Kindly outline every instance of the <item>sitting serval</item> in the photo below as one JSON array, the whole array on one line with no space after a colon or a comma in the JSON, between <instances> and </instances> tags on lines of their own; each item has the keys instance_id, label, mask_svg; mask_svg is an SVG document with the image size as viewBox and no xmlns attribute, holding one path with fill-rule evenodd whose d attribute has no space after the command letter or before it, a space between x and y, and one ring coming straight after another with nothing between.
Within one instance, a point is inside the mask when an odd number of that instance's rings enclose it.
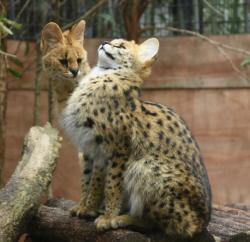
<instances>
[{"instance_id":1,"label":"sitting serval","mask_svg":"<svg viewBox=\"0 0 250 242\"><path fill-rule=\"evenodd\" d=\"M52 111L53 119L58 118L65 107L67 100L77 85L79 79L86 75L90 70L89 64L87 58L87 53L84 47L84 39L85 21L81 20L69 30L63 32L57 24L53 22L51 22L45 25L41 33L41 45L43 70L48 74L50 81L52 92Z\"/></svg>"},{"instance_id":2,"label":"sitting serval","mask_svg":"<svg viewBox=\"0 0 250 242\"><path fill-rule=\"evenodd\" d=\"M53 22L46 24L43 28L41 34L41 46L43 70L48 76L51 89L50 97L52 102L51 119L52 124L57 123L58 117L60 117L62 110L65 108L66 102L79 82L77 81L90 72L90 69L87 57L87 53L84 47L84 41L85 21L81 20L70 29L63 32L57 24ZM79 153L79 160L82 167L86 167L83 165L84 161L82 153ZM82 186L82 194L84 194L87 188Z\"/></svg>"},{"instance_id":3,"label":"sitting serval","mask_svg":"<svg viewBox=\"0 0 250 242\"><path fill-rule=\"evenodd\" d=\"M159 41L155 38L150 38L138 46L135 42L118 39L101 44L98 50L98 63L86 77L82 79L70 98L63 114L62 125L80 152L84 153L89 164L84 173L89 175L82 181L90 183L88 194L86 198L81 200L77 207L74 207L72 212L79 216L95 214L101 204L104 191L105 213L94 220L98 230L103 230L121 227L133 224L143 224L147 220L153 221L171 237L171 241L191 239L195 241L214 241L207 232L206 228L210 219L211 209L211 195L210 186L206 170L202 160L199 148L182 118L173 110L160 104L140 100L139 93L144 78L150 74L151 68L159 49ZM87 180L92 172L91 181Z\"/></svg>"}]
</instances>

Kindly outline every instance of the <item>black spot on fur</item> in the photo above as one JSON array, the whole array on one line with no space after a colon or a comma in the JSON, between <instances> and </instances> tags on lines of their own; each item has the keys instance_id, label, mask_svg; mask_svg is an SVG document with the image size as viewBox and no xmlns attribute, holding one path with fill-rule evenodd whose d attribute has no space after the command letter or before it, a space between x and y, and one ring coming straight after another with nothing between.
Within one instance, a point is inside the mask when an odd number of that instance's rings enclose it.
<instances>
[{"instance_id":1,"label":"black spot on fur","mask_svg":"<svg viewBox=\"0 0 250 242\"><path fill-rule=\"evenodd\" d=\"M110 123L114 122L113 121L112 114L110 111L107 118Z\"/></svg>"},{"instance_id":2,"label":"black spot on fur","mask_svg":"<svg viewBox=\"0 0 250 242\"><path fill-rule=\"evenodd\" d=\"M168 128L171 133L175 133L175 132L174 128L170 125L169 124Z\"/></svg>"},{"instance_id":3,"label":"black spot on fur","mask_svg":"<svg viewBox=\"0 0 250 242\"><path fill-rule=\"evenodd\" d=\"M119 106L119 101L116 99L114 99L114 106L116 110Z\"/></svg>"},{"instance_id":4,"label":"black spot on fur","mask_svg":"<svg viewBox=\"0 0 250 242\"><path fill-rule=\"evenodd\" d=\"M84 158L85 161L90 161L91 160L88 155L85 154L83 158Z\"/></svg>"},{"instance_id":5,"label":"black spot on fur","mask_svg":"<svg viewBox=\"0 0 250 242\"><path fill-rule=\"evenodd\" d=\"M160 140L162 140L164 136L164 134L161 130L158 134Z\"/></svg>"},{"instance_id":6,"label":"black spot on fur","mask_svg":"<svg viewBox=\"0 0 250 242\"><path fill-rule=\"evenodd\" d=\"M155 112L152 112L145 108L144 105L141 105L141 108L142 112L143 112L147 115L155 116L159 115Z\"/></svg>"},{"instance_id":7,"label":"black spot on fur","mask_svg":"<svg viewBox=\"0 0 250 242\"><path fill-rule=\"evenodd\" d=\"M85 175L91 173L93 171L90 169L85 169L84 172Z\"/></svg>"},{"instance_id":8,"label":"black spot on fur","mask_svg":"<svg viewBox=\"0 0 250 242\"><path fill-rule=\"evenodd\" d=\"M169 145L171 141L169 140L171 139L167 137L165 142L167 142L165 143Z\"/></svg>"},{"instance_id":9,"label":"black spot on fur","mask_svg":"<svg viewBox=\"0 0 250 242\"><path fill-rule=\"evenodd\" d=\"M163 123L161 119L158 119L157 122L158 125L163 126Z\"/></svg>"},{"instance_id":10,"label":"black spot on fur","mask_svg":"<svg viewBox=\"0 0 250 242\"><path fill-rule=\"evenodd\" d=\"M182 137L182 135L183 135L181 131L178 132L178 137Z\"/></svg>"},{"instance_id":11,"label":"black spot on fur","mask_svg":"<svg viewBox=\"0 0 250 242\"><path fill-rule=\"evenodd\" d=\"M179 126L179 125L175 120L174 125L174 126L178 128Z\"/></svg>"},{"instance_id":12,"label":"black spot on fur","mask_svg":"<svg viewBox=\"0 0 250 242\"><path fill-rule=\"evenodd\" d=\"M121 169L124 170L125 170L126 166L124 162L121 166Z\"/></svg>"},{"instance_id":13,"label":"black spot on fur","mask_svg":"<svg viewBox=\"0 0 250 242\"><path fill-rule=\"evenodd\" d=\"M84 126L89 128L93 128L94 124L94 121L90 118L88 117L84 123L83 124Z\"/></svg>"},{"instance_id":14,"label":"black spot on fur","mask_svg":"<svg viewBox=\"0 0 250 242\"><path fill-rule=\"evenodd\" d=\"M124 96L127 98L134 96L132 94L132 92L136 92L137 95L141 94L140 93L140 89L136 86L131 86L130 88L124 91Z\"/></svg>"},{"instance_id":15,"label":"black spot on fur","mask_svg":"<svg viewBox=\"0 0 250 242\"><path fill-rule=\"evenodd\" d=\"M113 81L112 80L108 78L109 79L104 80L105 83L109 83Z\"/></svg>"},{"instance_id":16,"label":"black spot on fur","mask_svg":"<svg viewBox=\"0 0 250 242\"><path fill-rule=\"evenodd\" d=\"M166 156L169 152L169 151L168 149L164 150L163 154L164 153Z\"/></svg>"},{"instance_id":17,"label":"black spot on fur","mask_svg":"<svg viewBox=\"0 0 250 242\"><path fill-rule=\"evenodd\" d=\"M163 109L163 106L160 104L147 101L144 101L145 104L146 102L146 104L158 107L159 109Z\"/></svg>"},{"instance_id":18,"label":"black spot on fur","mask_svg":"<svg viewBox=\"0 0 250 242\"><path fill-rule=\"evenodd\" d=\"M134 101L135 100L130 100L129 105L130 103L131 111L135 111L136 109L136 105Z\"/></svg>"},{"instance_id":19,"label":"black spot on fur","mask_svg":"<svg viewBox=\"0 0 250 242\"><path fill-rule=\"evenodd\" d=\"M159 207L162 208L165 206L165 203L163 202L159 204Z\"/></svg>"},{"instance_id":20,"label":"black spot on fur","mask_svg":"<svg viewBox=\"0 0 250 242\"><path fill-rule=\"evenodd\" d=\"M160 169L160 167L158 166L156 166L151 169L155 172L158 172Z\"/></svg>"},{"instance_id":21,"label":"black spot on fur","mask_svg":"<svg viewBox=\"0 0 250 242\"><path fill-rule=\"evenodd\" d=\"M103 141L103 137L101 135L97 135L95 138L95 140L97 144L101 144Z\"/></svg>"},{"instance_id":22,"label":"black spot on fur","mask_svg":"<svg viewBox=\"0 0 250 242\"><path fill-rule=\"evenodd\" d=\"M115 85L111 88L115 91L118 90L118 86L116 85Z\"/></svg>"},{"instance_id":23,"label":"black spot on fur","mask_svg":"<svg viewBox=\"0 0 250 242\"><path fill-rule=\"evenodd\" d=\"M93 111L94 116L98 116L98 112L95 108Z\"/></svg>"},{"instance_id":24,"label":"black spot on fur","mask_svg":"<svg viewBox=\"0 0 250 242\"><path fill-rule=\"evenodd\" d=\"M104 113L105 112L105 108L103 107L101 107L100 110L101 113Z\"/></svg>"},{"instance_id":25,"label":"black spot on fur","mask_svg":"<svg viewBox=\"0 0 250 242\"><path fill-rule=\"evenodd\" d=\"M172 120L172 117L168 115L167 114L167 118L169 121Z\"/></svg>"}]
</instances>

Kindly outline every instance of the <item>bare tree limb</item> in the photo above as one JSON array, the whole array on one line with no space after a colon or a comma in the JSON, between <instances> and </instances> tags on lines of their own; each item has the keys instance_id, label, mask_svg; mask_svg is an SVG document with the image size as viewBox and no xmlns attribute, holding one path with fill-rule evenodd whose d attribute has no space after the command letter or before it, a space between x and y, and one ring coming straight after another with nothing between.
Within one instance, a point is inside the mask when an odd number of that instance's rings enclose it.
<instances>
[{"instance_id":1,"label":"bare tree limb","mask_svg":"<svg viewBox=\"0 0 250 242\"><path fill-rule=\"evenodd\" d=\"M15 19L16 23L17 22L26 8L29 4L31 0L27 0L23 5L22 7L18 13Z\"/></svg>"},{"instance_id":2,"label":"bare tree limb","mask_svg":"<svg viewBox=\"0 0 250 242\"><path fill-rule=\"evenodd\" d=\"M41 206L38 212L29 226L29 233L32 239L36 241L57 242L115 242L140 242L169 242L160 231L137 228L123 229L113 230L102 233L98 233L92 220L87 220L71 217L68 212L69 208L75 205L75 202L63 199L53 199L48 202L47 206ZM212 219L208 228L211 233L217 237L217 241L226 242L230 241L245 242L250 239L250 235L248 235L248 231L250 231L250 211L245 211L229 207L218 206L214 205ZM237 236L241 239L242 240L237 240Z\"/></svg>"},{"instance_id":3,"label":"bare tree limb","mask_svg":"<svg viewBox=\"0 0 250 242\"><path fill-rule=\"evenodd\" d=\"M239 78L247 83L250 82L250 81L247 77L235 64L229 56L225 51L224 49L228 49L229 50L238 52L245 55L250 55L250 52L239 48L237 48L227 45L221 43L213 40L203 35L196 32L190 31L191 30L180 29L172 27L168 27L167 29L171 31L177 32L184 33L195 36L201 39L206 41L215 47L224 57L230 64L231 65L233 70L239 75Z\"/></svg>"},{"instance_id":4,"label":"bare tree limb","mask_svg":"<svg viewBox=\"0 0 250 242\"><path fill-rule=\"evenodd\" d=\"M95 13L97 9L107 2L107 0L99 0L99 2L92 7L86 12L81 16L76 19L72 22L64 26L62 29L65 30L70 28L75 24L81 20L84 19L88 18L90 16Z\"/></svg>"},{"instance_id":5,"label":"bare tree limb","mask_svg":"<svg viewBox=\"0 0 250 242\"><path fill-rule=\"evenodd\" d=\"M172 27L168 27L166 28L170 31L184 33L190 35L195 36L210 43L210 44L219 46L225 48L223 49L228 49L228 50L237 52L247 56L250 56L250 51L245 50L245 49L234 47L230 45L227 45L211 39L197 32L192 31L184 29L181 29Z\"/></svg>"},{"instance_id":6,"label":"bare tree limb","mask_svg":"<svg viewBox=\"0 0 250 242\"><path fill-rule=\"evenodd\" d=\"M23 156L14 173L5 187L0 192L0 242L10 242L17 241L17 239L26 229L27 224L36 212L41 202L46 196L49 184L51 183L52 175L57 163L57 157L60 145L59 140L58 131L48 124L44 127L32 127L25 138L23 150Z\"/></svg>"},{"instance_id":7,"label":"bare tree limb","mask_svg":"<svg viewBox=\"0 0 250 242\"><path fill-rule=\"evenodd\" d=\"M213 6L213 5L206 0L202 0L204 4L214 12L221 17L224 17L224 14Z\"/></svg>"},{"instance_id":8,"label":"bare tree limb","mask_svg":"<svg viewBox=\"0 0 250 242\"><path fill-rule=\"evenodd\" d=\"M17 56L6 52L1 50L0 51L0 55L2 55L13 58L17 58Z\"/></svg>"}]
</instances>

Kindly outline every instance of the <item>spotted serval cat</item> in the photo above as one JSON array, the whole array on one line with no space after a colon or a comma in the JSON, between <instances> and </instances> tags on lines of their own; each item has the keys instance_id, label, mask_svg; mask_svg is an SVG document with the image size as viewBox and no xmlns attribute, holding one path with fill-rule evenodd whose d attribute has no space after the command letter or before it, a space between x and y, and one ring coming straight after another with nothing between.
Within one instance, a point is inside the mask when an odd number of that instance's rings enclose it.
<instances>
[{"instance_id":1,"label":"spotted serval cat","mask_svg":"<svg viewBox=\"0 0 250 242\"><path fill-rule=\"evenodd\" d=\"M41 33L41 41L42 61L44 72L47 73L50 80L52 92L52 112L53 120L59 116L64 108L65 108L66 102L70 95L73 91L77 84L79 79L86 75L90 70L87 58L87 53L84 47L84 41L85 21L81 20L69 30L63 32L57 24L53 22L51 22L45 25Z\"/></svg>"},{"instance_id":2,"label":"spotted serval cat","mask_svg":"<svg viewBox=\"0 0 250 242\"><path fill-rule=\"evenodd\" d=\"M66 102L81 78L89 73L90 69L87 57L87 53L84 47L84 41L85 21L81 20L70 29L63 32L57 24L53 22L46 24L43 28L41 34L41 46L43 70L48 76L51 89L50 97L52 102L51 121L53 124L57 124L58 117L60 116L62 111L66 107ZM84 163L83 157L82 153L78 153L80 164ZM50 187L50 195L53 193Z\"/></svg>"},{"instance_id":3,"label":"spotted serval cat","mask_svg":"<svg viewBox=\"0 0 250 242\"><path fill-rule=\"evenodd\" d=\"M199 148L182 118L173 110L160 104L148 102L140 100L139 95L143 79L150 74L151 68L159 49L159 41L155 38L151 38L139 45L120 39L102 43L98 50L98 63L86 77L82 79L70 98L63 114L62 125L79 150L83 152L87 161L84 172L86 176L82 181L87 185L89 184L88 196L83 198L73 211L77 216L93 215L100 206L104 191L105 203L104 214L99 216L95 221L98 230L121 227L133 224L143 224L146 219L152 221L165 231L168 236L172 236L172 240L192 238L196 241L213 241L213 239L209 240L200 239L201 234L208 234L206 228L210 219L211 207L211 195L209 181Z\"/></svg>"}]
</instances>

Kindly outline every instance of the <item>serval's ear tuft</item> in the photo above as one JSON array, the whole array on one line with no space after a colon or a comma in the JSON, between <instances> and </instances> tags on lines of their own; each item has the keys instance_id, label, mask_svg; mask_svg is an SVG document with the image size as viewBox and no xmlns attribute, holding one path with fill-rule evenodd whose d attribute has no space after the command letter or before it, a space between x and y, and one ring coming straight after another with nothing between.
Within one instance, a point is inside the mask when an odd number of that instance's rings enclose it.
<instances>
[{"instance_id":1,"label":"serval's ear tuft","mask_svg":"<svg viewBox=\"0 0 250 242\"><path fill-rule=\"evenodd\" d=\"M154 38L151 38L146 40L141 44L139 46L139 60L143 63L152 62L155 58L159 50L159 43L158 39Z\"/></svg>"},{"instance_id":2,"label":"serval's ear tuft","mask_svg":"<svg viewBox=\"0 0 250 242\"><path fill-rule=\"evenodd\" d=\"M63 37L62 32L59 26L55 23L53 22L49 22L51 23L46 24L43 29L41 35L41 48L42 52L46 52L50 49L55 47L57 44L62 43L63 43Z\"/></svg>"},{"instance_id":3,"label":"serval's ear tuft","mask_svg":"<svg viewBox=\"0 0 250 242\"><path fill-rule=\"evenodd\" d=\"M84 38L84 34L86 22L83 20L80 21L72 27L71 31L70 32L71 38L75 40L80 42L81 45L83 45Z\"/></svg>"}]
</instances>

